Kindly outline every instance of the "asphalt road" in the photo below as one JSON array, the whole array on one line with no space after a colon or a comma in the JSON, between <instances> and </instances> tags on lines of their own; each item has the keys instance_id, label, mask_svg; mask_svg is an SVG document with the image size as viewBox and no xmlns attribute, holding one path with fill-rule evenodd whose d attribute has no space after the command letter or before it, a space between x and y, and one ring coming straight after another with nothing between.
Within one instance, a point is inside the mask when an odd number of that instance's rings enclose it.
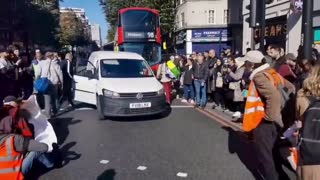
<instances>
[{"instance_id":1,"label":"asphalt road","mask_svg":"<svg viewBox=\"0 0 320 180\"><path fill-rule=\"evenodd\" d=\"M65 164L62 168L52 170L44 174L39 178L42 180L114 180L169 180L182 179L205 180L247 180L254 179L250 169L256 165L252 162L255 158L251 155L246 142L233 131L224 128L212 119L192 108L176 106L172 108L171 114L167 117L161 119L147 118L124 119L99 121L96 111L92 109L81 109L69 112L62 115L57 119L52 122L54 126L65 157Z\"/></svg>"}]
</instances>

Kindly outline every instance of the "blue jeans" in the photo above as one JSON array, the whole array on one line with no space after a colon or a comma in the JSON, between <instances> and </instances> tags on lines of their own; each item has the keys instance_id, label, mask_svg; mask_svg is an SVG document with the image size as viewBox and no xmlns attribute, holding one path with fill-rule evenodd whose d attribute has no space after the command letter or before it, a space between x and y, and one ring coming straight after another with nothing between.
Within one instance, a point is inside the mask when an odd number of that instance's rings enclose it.
<instances>
[{"instance_id":1,"label":"blue jeans","mask_svg":"<svg viewBox=\"0 0 320 180\"><path fill-rule=\"evenodd\" d=\"M194 100L194 95L195 97L194 93L194 89L193 85L184 85L184 98L187 100L191 99Z\"/></svg>"},{"instance_id":2,"label":"blue jeans","mask_svg":"<svg viewBox=\"0 0 320 180\"><path fill-rule=\"evenodd\" d=\"M21 171L24 175L28 174L32 168L34 162L37 161L44 165L47 168L52 168L54 165L54 158L51 153L46 153L31 151L33 152L29 152L24 159L22 164Z\"/></svg>"},{"instance_id":3,"label":"blue jeans","mask_svg":"<svg viewBox=\"0 0 320 180\"><path fill-rule=\"evenodd\" d=\"M207 92L206 83L204 83L204 86L201 86L202 81L200 80L195 80L194 82L196 93L196 101L197 105L199 105L203 107L206 105L207 101Z\"/></svg>"}]
</instances>

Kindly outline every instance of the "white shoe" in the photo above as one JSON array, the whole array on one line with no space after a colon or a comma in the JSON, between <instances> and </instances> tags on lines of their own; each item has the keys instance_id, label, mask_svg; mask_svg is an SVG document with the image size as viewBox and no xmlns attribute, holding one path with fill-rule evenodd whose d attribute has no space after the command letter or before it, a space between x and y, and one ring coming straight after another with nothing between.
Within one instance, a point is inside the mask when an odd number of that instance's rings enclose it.
<instances>
[{"instance_id":1,"label":"white shoe","mask_svg":"<svg viewBox=\"0 0 320 180\"><path fill-rule=\"evenodd\" d=\"M232 115L232 118L241 118L241 113L238 111L236 112Z\"/></svg>"},{"instance_id":2,"label":"white shoe","mask_svg":"<svg viewBox=\"0 0 320 180\"><path fill-rule=\"evenodd\" d=\"M193 100L190 101L191 104L195 104L195 101Z\"/></svg>"},{"instance_id":3,"label":"white shoe","mask_svg":"<svg viewBox=\"0 0 320 180\"><path fill-rule=\"evenodd\" d=\"M185 103L189 102L185 99L182 99L181 102Z\"/></svg>"}]
</instances>

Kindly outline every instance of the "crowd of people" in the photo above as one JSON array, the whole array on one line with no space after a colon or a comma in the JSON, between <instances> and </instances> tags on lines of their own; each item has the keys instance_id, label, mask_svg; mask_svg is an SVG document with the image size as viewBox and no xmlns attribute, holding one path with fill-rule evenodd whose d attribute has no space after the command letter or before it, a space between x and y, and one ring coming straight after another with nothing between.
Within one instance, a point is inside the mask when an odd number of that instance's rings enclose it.
<instances>
[{"instance_id":1,"label":"crowd of people","mask_svg":"<svg viewBox=\"0 0 320 180\"><path fill-rule=\"evenodd\" d=\"M164 59L164 63L158 71L166 72L164 65L169 61L173 61L181 71L181 77L174 77L164 76L159 78L165 85L168 104L171 97L170 88L171 83L178 92L179 87L174 84L181 84L183 88L183 97L182 102L192 104L197 108L205 108L209 100L214 104L211 108L234 112L233 117L242 123L243 131L253 140L259 163L258 168L262 179L273 180L283 180L290 179L282 168L283 164L296 173L299 180L315 180L320 179L320 154L318 149L320 140L320 126L316 123L320 117L319 89L320 79L320 60L319 51L314 48L311 59L304 59L299 56L297 57L292 53L284 54L284 50L276 44L268 46L265 53L255 50L247 49L247 53L242 56L232 53L227 47L221 56L217 57L215 50L202 53L193 52L191 56L187 58L179 56ZM298 52L301 56L301 48Z\"/></svg>"},{"instance_id":2,"label":"crowd of people","mask_svg":"<svg viewBox=\"0 0 320 180\"><path fill-rule=\"evenodd\" d=\"M11 95L16 97L20 97L24 100L28 99L33 94L37 94L38 99L40 104L45 110L46 115L50 118L56 115L59 109L66 99L69 103L69 104L73 106L72 98L73 96L72 90L73 80L73 69L72 62L73 58L71 53L61 52L47 52L43 55L41 51L37 49L34 53L34 57L32 61L29 61L26 53L20 53L20 50L18 46L10 46L7 48L0 48L0 79L6 86L6 88L0 88L0 103L7 96ZM35 87L37 80L46 77L51 81L50 85L45 93L39 93Z\"/></svg>"},{"instance_id":3,"label":"crowd of people","mask_svg":"<svg viewBox=\"0 0 320 180\"><path fill-rule=\"evenodd\" d=\"M254 69L253 64L248 61L237 53L232 53L230 48L225 48L222 54L218 57L214 49L200 53L194 51L190 57L178 56L163 59L165 63L169 60L173 61L180 69L181 73L181 77L171 78L165 76L165 68L162 67L164 72L162 78L158 77L161 82L167 82L164 84L173 84L176 91L179 92L179 85L177 87L175 84L179 84L183 87L183 98L181 102L190 103L199 108L205 108L208 102L213 103L211 108L220 110L233 112L233 117L237 120L242 119L245 108L245 102L250 82L251 82L250 77ZM268 45L265 58L266 63L272 67L283 77L290 82L294 84L297 89L302 88L302 83L303 81L311 71L311 67L316 63L316 60L298 59L293 53L284 54L284 50L279 45ZM247 49L248 56L256 57L261 54L258 52ZM315 59L319 56L317 52L315 54ZM165 89L172 90L168 89L169 85L165 85ZM169 97L167 101L170 102L171 97ZM170 95L172 93L166 93Z\"/></svg>"}]
</instances>

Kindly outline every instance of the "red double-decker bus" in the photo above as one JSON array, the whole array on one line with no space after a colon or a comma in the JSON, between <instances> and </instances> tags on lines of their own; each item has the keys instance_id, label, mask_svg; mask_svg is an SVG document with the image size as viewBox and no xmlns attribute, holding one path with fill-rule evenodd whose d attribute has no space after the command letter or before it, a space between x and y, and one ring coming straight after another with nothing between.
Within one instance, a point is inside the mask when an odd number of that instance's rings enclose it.
<instances>
[{"instance_id":1,"label":"red double-decker bus","mask_svg":"<svg viewBox=\"0 0 320 180\"><path fill-rule=\"evenodd\" d=\"M117 32L115 38L115 44L119 51L134 52L139 54L143 56L149 64L154 70L156 69L161 60L161 41L160 21L159 12L153 9L140 7L131 7L129 8L120 9L119 11Z\"/></svg>"}]
</instances>

